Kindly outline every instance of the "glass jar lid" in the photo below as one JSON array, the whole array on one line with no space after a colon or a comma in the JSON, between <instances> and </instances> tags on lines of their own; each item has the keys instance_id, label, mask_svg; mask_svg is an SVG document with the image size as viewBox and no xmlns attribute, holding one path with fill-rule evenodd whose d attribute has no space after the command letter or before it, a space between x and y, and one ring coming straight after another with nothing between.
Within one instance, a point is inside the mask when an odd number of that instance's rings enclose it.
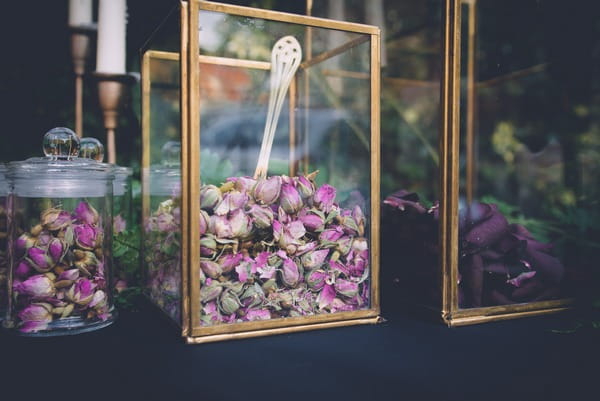
<instances>
[{"instance_id":1,"label":"glass jar lid","mask_svg":"<svg viewBox=\"0 0 600 401\"><path fill-rule=\"evenodd\" d=\"M109 181L112 185L114 175L112 166L91 159L78 157L79 147L79 138L72 130L62 127L58 127L49 131L44 135L43 148L45 157L36 157L21 161L9 163L7 175L16 195L26 197L56 197L60 198L75 197L99 197L109 195L113 190L107 190Z\"/></svg>"},{"instance_id":2,"label":"glass jar lid","mask_svg":"<svg viewBox=\"0 0 600 401\"><path fill-rule=\"evenodd\" d=\"M160 196L179 196L181 189L181 143L177 141L167 141L161 149L161 164L158 164L150 166L149 185L149 191L151 195Z\"/></svg>"}]
</instances>

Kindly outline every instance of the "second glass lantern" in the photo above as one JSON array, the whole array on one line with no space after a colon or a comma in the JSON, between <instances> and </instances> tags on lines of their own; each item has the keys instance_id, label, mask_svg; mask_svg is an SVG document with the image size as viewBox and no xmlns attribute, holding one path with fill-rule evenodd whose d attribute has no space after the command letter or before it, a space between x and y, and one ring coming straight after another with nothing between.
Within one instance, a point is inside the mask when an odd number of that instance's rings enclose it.
<instances>
[{"instance_id":1,"label":"second glass lantern","mask_svg":"<svg viewBox=\"0 0 600 401\"><path fill-rule=\"evenodd\" d=\"M379 237L379 31L377 27L201 1L184 1L156 32L142 52L143 124L143 203L145 236L144 257L152 300L179 325L188 342L192 343L375 322L379 321ZM180 187L156 188L162 182L150 166L161 163L161 148L169 141L181 141L181 164L171 166L181 172ZM175 276L164 294L156 291L156 282Z\"/></svg>"}]
</instances>

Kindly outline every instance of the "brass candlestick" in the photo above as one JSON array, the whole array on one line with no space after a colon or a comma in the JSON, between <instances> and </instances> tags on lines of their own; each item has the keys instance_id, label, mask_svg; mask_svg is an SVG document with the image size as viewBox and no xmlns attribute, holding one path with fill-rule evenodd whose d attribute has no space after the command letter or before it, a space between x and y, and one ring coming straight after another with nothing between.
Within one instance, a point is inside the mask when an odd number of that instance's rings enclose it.
<instances>
[{"instance_id":1,"label":"brass candlestick","mask_svg":"<svg viewBox=\"0 0 600 401\"><path fill-rule=\"evenodd\" d=\"M104 126L107 132L107 142L108 163L116 164L115 130L118 124L118 115L125 99L127 86L133 84L137 79L135 75L131 74L123 74L101 73L96 72L93 75L98 82L99 103L103 112Z\"/></svg>"},{"instance_id":2,"label":"brass candlestick","mask_svg":"<svg viewBox=\"0 0 600 401\"><path fill-rule=\"evenodd\" d=\"M71 34L71 51L75 76L75 131L80 138L83 134L83 77L85 73L86 63L90 53L90 39L96 34L97 28L94 23L89 25L75 26L70 26Z\"/></svg>"}]
</instances>

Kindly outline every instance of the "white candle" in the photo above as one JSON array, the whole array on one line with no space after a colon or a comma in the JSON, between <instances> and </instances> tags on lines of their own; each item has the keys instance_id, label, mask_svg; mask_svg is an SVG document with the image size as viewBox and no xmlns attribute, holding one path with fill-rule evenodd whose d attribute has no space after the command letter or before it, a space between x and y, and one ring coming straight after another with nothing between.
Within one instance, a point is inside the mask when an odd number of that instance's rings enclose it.
<instances>
[{"instance_id":1,"label":"white candle","mask_svg":"<svg viewBox=\"0 0 600 401\"><path fill-rule=\"evenodd\" d=\"M102 73L124 74L126 70L125 67L125 59L126 49L125 45L126 29L126 0L99 0L98 25L97 56L97 62L96 71Z\"/></svg>"},{"instance_id":2,"label":"white candle","mask_svg":"<svg viewBox=\"0 0 600 401\"><path fill-rule=\"evenodd\" d=\"M70 26L75 26L88 25L92 23L92 0L69 0L69 18L68 22Z\"/></svg>"}]
</instances>

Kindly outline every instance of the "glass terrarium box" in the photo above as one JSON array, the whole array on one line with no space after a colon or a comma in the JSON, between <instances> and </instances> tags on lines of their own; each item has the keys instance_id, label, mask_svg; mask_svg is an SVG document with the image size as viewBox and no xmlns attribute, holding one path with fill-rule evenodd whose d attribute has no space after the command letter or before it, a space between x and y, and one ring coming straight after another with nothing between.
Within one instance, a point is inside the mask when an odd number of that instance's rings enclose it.
<instances>
[{"instance_id":1,"label":"glass terrarium box","mask_svg":"<svg viewBox=\"0 0 600 401\"><path fill-rule=\"evenodd\" d=\"M415 190L419 185L407 179L398 185L399 190L386 198L383 221L392 223L381 236L396 232L395 266L400 272L400 285L417 300L442 316L448 325L460 325L561 311L576 302L591 304L600 253L599 212L600 130L598 125L600 76L597 71L599 38L595 20L583 7L567 19L561 6L551 1L498 2L490 0L450 0L443 3L443 73L441 96L441 125L439 145L439 198L429 198ZM384 264L388 260L384 246Z\"/></svg>"},{"instance_id":2,"label":"glass terrarium box","mask_svg":"<svg viewBox=\"0 0 600 401\"><path fill-rule=\"evenodd\" d=\"M186 1L172 12L142 49L143 169L144 262L148 298L178 325L189 343L194 343L377 322L379 318L378 278L379 274L379 28L371 26L202 1Z\"/></svg>"}]
</instances>

